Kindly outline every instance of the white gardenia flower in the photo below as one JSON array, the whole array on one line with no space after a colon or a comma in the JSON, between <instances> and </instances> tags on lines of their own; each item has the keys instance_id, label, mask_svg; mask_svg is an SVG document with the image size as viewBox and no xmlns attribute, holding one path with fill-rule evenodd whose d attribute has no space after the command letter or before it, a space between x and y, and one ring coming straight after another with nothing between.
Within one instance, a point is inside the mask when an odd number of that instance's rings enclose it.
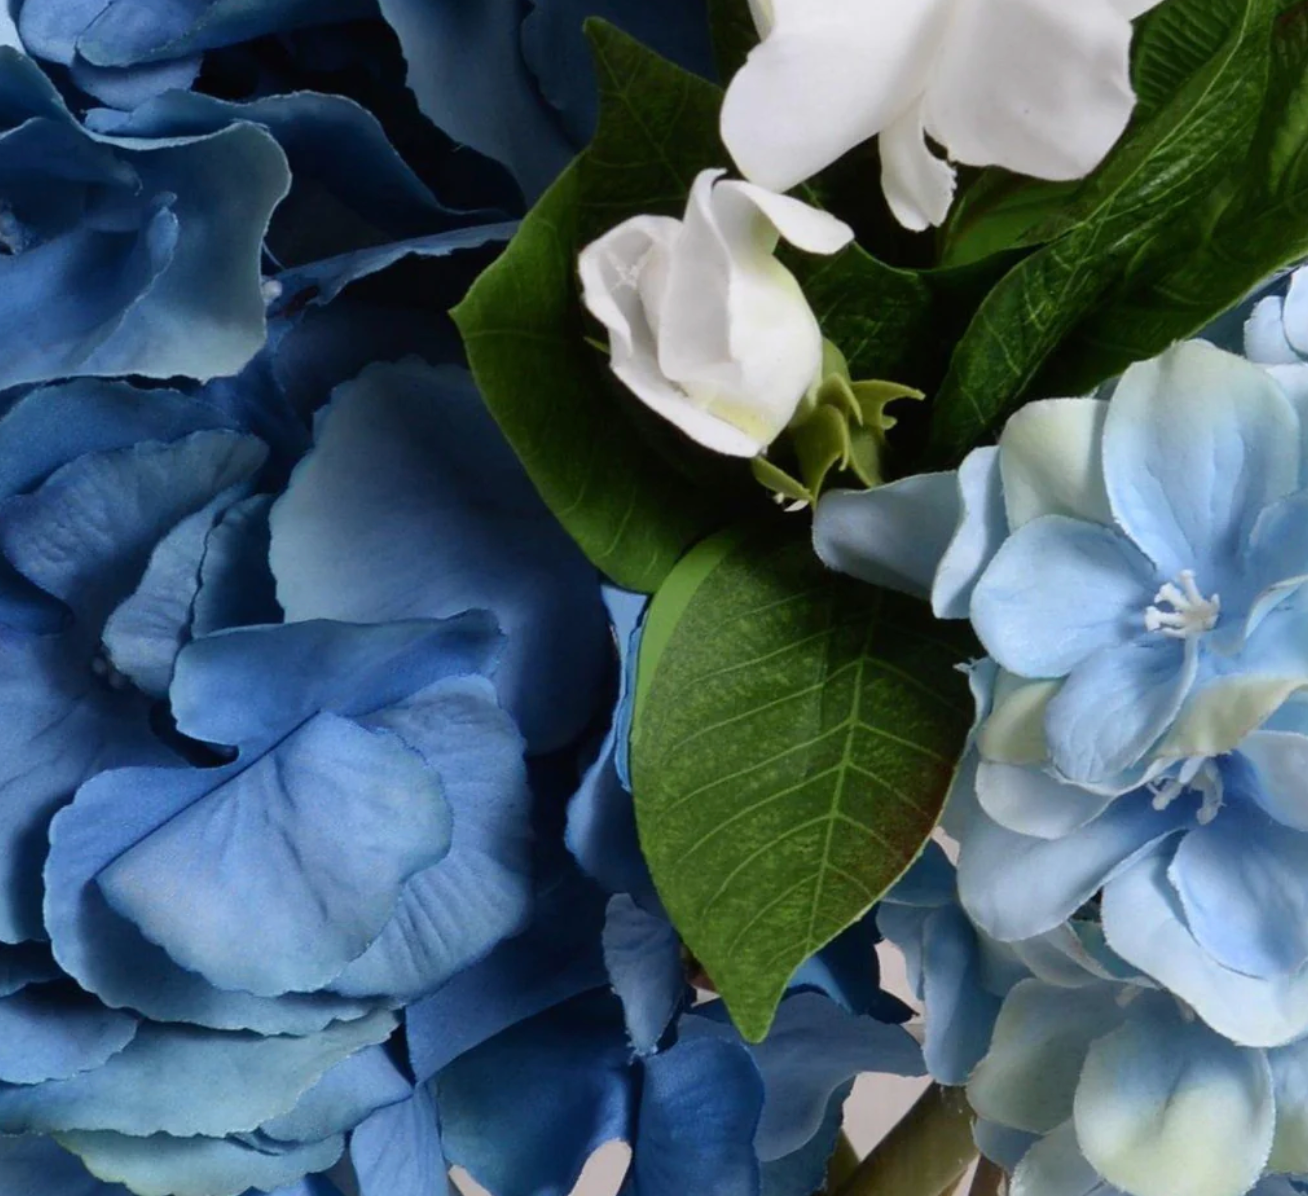
<instances>
[{"instance_id":1,"label":"white gardenia flower","mask_svg":"<svg viewBox=\"0 0 1308 1196\"><path fill-rule=\"evenodd\" d=\"M956 162L976 166L995 165L1046 180L1073 180L1091 172L1123 133L1135 101L1129 78L1130 21L1162 0L750 0L763 41L730 83L722 115L722 137L744 176L764 186L783 192L806 180L867 139L880 136L883 190L898 221L916 231L942 222L953 198L956 172L927 145L928 133Z\"/></svg>"},{"instance_id":2,"label":"white gardenia flower","mask_svg":"<svg viewBox=\"0 0 1308 1196\"><path fill-rule=\"evenodd\" d=\"M684 220L646 215L628 220L583 250L579 262L586 306L610 330L611 368L638 398L698 442L722 454L751 458L765 449L786 427L809 388L819 379L823 335L795 277L772 256L781 237L806 252L832 255L853 240L853 230L831 215L749 183L722 179L724 171L708 170L696 177Z\"/></svg>"}]
</instances>

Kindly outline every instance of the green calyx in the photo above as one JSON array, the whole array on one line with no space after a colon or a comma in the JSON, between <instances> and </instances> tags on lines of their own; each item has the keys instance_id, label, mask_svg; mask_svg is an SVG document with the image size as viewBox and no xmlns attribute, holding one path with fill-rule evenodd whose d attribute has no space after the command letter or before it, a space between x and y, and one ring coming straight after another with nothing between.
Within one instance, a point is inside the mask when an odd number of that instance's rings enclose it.
<instances>
[{"instance_id":1,"label":"green calyx","mask_svg":"<svg viewBox=\"0 0 1308 1196\"><path fill-rule=\"evenodd\" d=\"M887 405L899 399L923 399L922 391L887 381L853 381L845 357L833 343L825 341L822 375L805 396L788 427L780 449L784 465L762 454L751 462L755 478L777 496L777 500L801 506L815 506L831 473L850 473L868 488L884 483L883 460L887 445L886 434L898 421L886 412Z\"/></svg>"}]
</instances>

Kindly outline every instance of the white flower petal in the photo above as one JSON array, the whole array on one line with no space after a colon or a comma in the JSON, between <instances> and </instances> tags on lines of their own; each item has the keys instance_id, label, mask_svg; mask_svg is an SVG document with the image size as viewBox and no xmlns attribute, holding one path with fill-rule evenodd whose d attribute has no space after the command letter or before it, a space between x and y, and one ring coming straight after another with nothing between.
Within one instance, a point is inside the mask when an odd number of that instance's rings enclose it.
<instances>
[{"instance_id":1,"label":"white flower petal","mask_svg":"<svg viewBox=\"0 0 1308 1196\"><path fill-rule=\"evenodd\" d=\"M997 165L1050 181L1084 177L1099 163L1124 131L1135 102L1129 79L1130 22L1107 0L959 0L944 44L936 62L926 96L926 127L956 161L978 166Z\"/></svg>"},{"instance_id":2,"label":"white flower petal","mask_svg":"<svg viewBox=\"0 0 1308 1196\"><path fill-rule=\"evenodd\" d=\"M876 135L908 107L922 91L953 0L772 0L773 24L769 34L730 83L722 112L722 138L744 176L776 191L785 191L814 175L860 143Z\"/></svg>"},{"instance_id":3,"label":"white flower petal","mask_svg":"<svg viewBox=\"0 0 1308 1196\"><path fill-rule=\"evenodd\" d=\"M737 196L751 204L769 222L780 237L796 247L808 253L823 255L835 254L852 242L855 235L853 229L835 216L792 197L781 195L752 183L727 180L717 186L714 193L724 230L729 213L727 196Z\"/></svg>"},{"instance_id":4,"label":"white flower petal","mask_svg":"<svg viewBox=\"0 0 1308 1196\"><path fill-rule=\"evenodd\" d=\"M879 142L882 169L881 180L884 194L895 218L907 229L918 231L943 223L952 202L956 183L956 173L952 167L933 153L926 142L923 106L919 101L882 129Z\"/></svg>"}]
</instances>

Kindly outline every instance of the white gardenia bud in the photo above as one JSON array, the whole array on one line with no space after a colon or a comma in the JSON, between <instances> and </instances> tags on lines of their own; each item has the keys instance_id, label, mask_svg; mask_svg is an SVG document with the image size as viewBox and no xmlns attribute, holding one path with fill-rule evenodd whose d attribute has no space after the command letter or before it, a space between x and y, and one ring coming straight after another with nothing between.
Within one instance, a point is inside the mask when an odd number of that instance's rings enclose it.
<instances>
[{"instance_id":1,"label":"white gardenia bud","mask_svg":"<svg viewBox=\"0 0 1308 1196\"><path fill-rule=\"evenodd\" d=\"M584 249L579 260L586 307L610 330L611 368L641 400L696 441L720 453L749 458L763 451L784 429L822 369L822 334L797 281L773 256L780 237L810 253L834 254L854 239L852 229L831 215L749 183L721 179L724 171L710 169L696 178L684 220L651 216L633 217Z\"/></svg>"},{"instance_id":2,"label":"white gardenia bud","mask_svg":"<svg viewBox=\"0 0 1308 1196\"><path fill-rule=\"evenodd\" d=\"M722 137L744 177L782 192L808 179L866 140L879 136L883 190L898 221L916 230L944 221L954 193L955 170L928 147L927 134L955 161L974 166L996 165L1045 180L1079 179L1094 169L1124 131L1135 102L1129 79L1131 20L1162 0L750 0L763 41L730 83L722 112Z\"/></svg>"}]
</instances>

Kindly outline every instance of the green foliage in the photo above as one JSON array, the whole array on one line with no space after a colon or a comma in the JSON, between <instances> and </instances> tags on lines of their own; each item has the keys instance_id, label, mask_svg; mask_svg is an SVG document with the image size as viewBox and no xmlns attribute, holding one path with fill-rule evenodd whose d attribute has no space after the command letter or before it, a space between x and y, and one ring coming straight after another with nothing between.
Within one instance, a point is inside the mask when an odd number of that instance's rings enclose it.
<instances>
[{"instance_id":1,"label":"green foliage","mask_svg":"<svg viewBox=\"0 0 1308 1196\"><path fill-rule=\"evenodd\" d=\"M956 630L936 624L926 606L825 571L800 527L780 519L750 530L725 533L697 547L671 575L651 605L640 662L631 762L641 842L661 895L682 936L717 986L742 1032L755 1041L766 1033L783 990L798 965L864 914L915 859L935 825L970 719L971 697L956 664L968 656L971 643Z\"/></svg>"},{"instance_id":2,"label":"green foliage","mask_svg":"<svg viewBox=\"0 0 1308 1196\"><path fill-rule=\"evenodd\" d=\"M759 41L747 0L707 0L715 59L720 77L724 82L729 80L743 64L749 53Z\"/></svg>"},{"instance_id":3,"label":"green foliage","mask_svg":"<svg viewBox=\"0 0 1308 1196\"><path fill-rule=\"evenodd\" d=\"M1256 129L1268 82L1268 45L1278 0L1242 0L1238 16L1217 52L1155 114L1132 128L1102 169L1083 186L1064 219L1070 226L1051 242L1024 259L988 294L955 352L935 404L931 446L936 459L954 460L999 426L1027 394L1038 375L1079 324L1110 307L1115 291L1132 273L1140 256L1168 242L1173 261L1193 253L1193 245L1173 243L1176 228L1229 176L1232 160L1239 161ZM1208 302L1203 308L1208 317L1222 310Z\"/></svg>"}]
</instances>

